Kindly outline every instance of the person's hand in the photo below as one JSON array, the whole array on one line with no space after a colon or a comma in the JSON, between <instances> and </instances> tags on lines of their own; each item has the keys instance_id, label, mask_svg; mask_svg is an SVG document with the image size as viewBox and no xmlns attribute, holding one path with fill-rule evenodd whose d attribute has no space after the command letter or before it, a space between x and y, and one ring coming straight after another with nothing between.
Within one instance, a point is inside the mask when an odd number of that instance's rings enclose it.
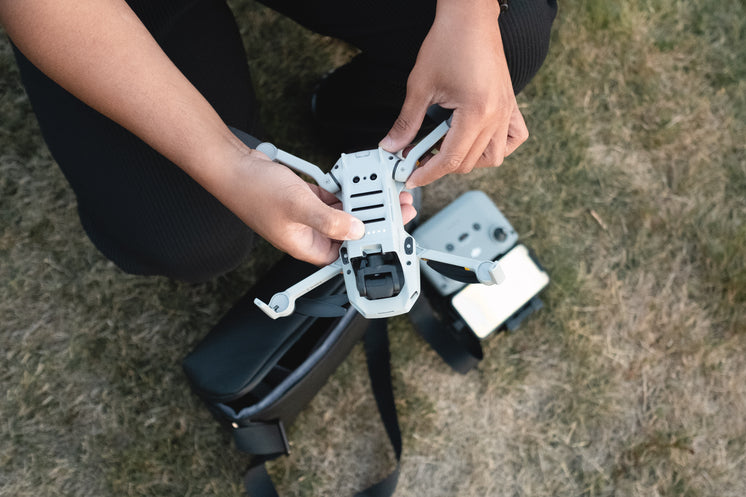
<instances>
[{"instance_id":1,"label":"person's hand","mask_svg":"<svg viewBox=\"0 0 746 497\"><path fill-rule=\"evenodd\" d=\"M435 20L419 51L416 63L408 78L406 98L399 116L392 128L379 145L387 151L396 152L403 149L414 139L429 106L436 103L454 111L451 128L445 137L438 153L412 174L407 182L409 188L425 185L449 173L467 173L475 167L499 166L506 157L528 138L528 131L522 116L518 109L503 49L498 22L499 5L495 0L477 0L466 4L458 0L438 0Z\"/></svg>"},{"instance_id":2,"label":"person's hand","mask_svg":"<svg viewBox=\"0 0 746 497\"><path fill-rule=\"evenodd\" d=\"M341 210L341 202L334 196L314 184L307 183L287 167L271 161L262 153L252 149L237 169L241 177L235 178L235 190L220 199L249 226L258 234L277 248L296 258L319 265L329 264L338 258L341 241L361 238L365 230L363 223L353 216ZM403 220L406 225L417 213L412 205L412 195L404 192L400 197Z\"/></svg>"},{"instance_id":3,"label":"person's hand","mask_svg":"<svg viewBox=\"0 0 746 497\"><path fill-rule=\"evenodd\" d=\"M318 264L327 264L337 259L340 240L359 238L365 233L362 223L351 215L333 207L339 204L334 197L301 179L286 167L270 161L266 155L249 149L233 134L210 104L172 62L129 6L124 0L39 0L28 2L0 0L0 21L22 53L54 81L91 107L129 130L182 169L256 232L278 248L299 259ZM415 213L410 195L401 198L404 222L411 220Z\"/></svg>"}]
</instances>

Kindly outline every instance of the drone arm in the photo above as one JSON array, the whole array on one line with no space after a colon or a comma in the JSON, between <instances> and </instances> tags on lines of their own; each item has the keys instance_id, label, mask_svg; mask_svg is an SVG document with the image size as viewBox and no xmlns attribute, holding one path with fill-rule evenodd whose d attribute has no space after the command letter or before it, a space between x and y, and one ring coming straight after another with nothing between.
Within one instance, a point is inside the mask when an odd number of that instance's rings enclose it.
<instances>
[{"instance_id":1,"label":"drone arm","mask_svg":"<svg viewBox=\"0 0 746 497\"><path fill-rule=\"evenodd\" d=\"M455 255L430 249L425 249L418 246L418 257L425 261L429 260L451 265L461 267L468 271L472 271L480 282L487 285L499 284L506 278L497 261L479 260Z\"/></svg>"},{"instance_id":2,"label":"drone arm","mask_svg":"<svg viewBox=\"0 0 746 497\"><path fill-rule=\"evenodd\" d=\"M326 174L317 166L296 156L279 149L274 145L268 142L264 142L257 145L256 149L266 154L271 160L282 164L296 171L310 176L323 189L333 194L339 191L340 187L330 174Z\"/></svg>"},{"instance_id":3,"label":"drone arm","mask_svg":"<svg viewBox=\"0 0 746 497\"><path fill-rule=\"evenodd\" d=\"M274 319L287 316L293 313L295 309L295 301L300 297L329 280L341 272L342 264L340 258L338 260L329 265L322 268L300 281L283 292L276 293L270 300L268 305L256 297L254 303L271 318Z\"/></svg>"},{"instance_id":4,"label":"drone arm","mask_svg":"<svg viewBox=\"0 0 746 497\"><path fill-rule=\"evenodd\" d=\"M405 182L414 170L417 162L425 153L429 152L432 148L446 133L450 128L451 118L448 118L422 139L407 155L405 159L398 163L394 171L394 179L399 182Z\"/></svg>"}]
</instances>

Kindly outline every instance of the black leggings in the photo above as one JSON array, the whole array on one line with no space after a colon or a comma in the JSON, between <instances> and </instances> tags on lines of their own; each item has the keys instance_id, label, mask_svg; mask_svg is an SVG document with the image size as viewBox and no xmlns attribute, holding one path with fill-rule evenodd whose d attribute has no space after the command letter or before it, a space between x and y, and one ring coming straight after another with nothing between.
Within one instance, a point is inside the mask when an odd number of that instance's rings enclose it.
<instances>
[{"instance_id":1,"label":"black leggings","mask_svg":"<svg viewBox=\"0 0 746 497\"><path fill-rule=\"evenodd\" d=\"M74 190L83 227L96 247L123 270L132 274L161 275L188 281L204 281L235 268L250 253L254 233L184 172L125 129L83 104L40 72L17 50L16 56L22 78L47 145ZM171 59L206 98L228 125L261 135L247 60L236 23L224 0L131 0L127 1ZM320 33L342 39L360 48L372 64L386 64L407 73L413 65L418 49L434 18L435 0L302 0L267 0L263 3ZM550 28L556 12L556 0L513 0L508 12L499 18L513 86L519 92L537 71L546 56Z\"/></svg>"}]
</instances>

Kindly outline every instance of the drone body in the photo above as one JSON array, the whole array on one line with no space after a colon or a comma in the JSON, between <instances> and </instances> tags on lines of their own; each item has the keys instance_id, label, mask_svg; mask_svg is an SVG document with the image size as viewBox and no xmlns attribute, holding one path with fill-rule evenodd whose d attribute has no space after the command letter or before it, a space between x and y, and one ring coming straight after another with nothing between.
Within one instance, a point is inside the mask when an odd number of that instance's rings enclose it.
<instances>
[{"instance_id":1,"label":"drone body","mask_svg":"<svg viewBox=\"0 0 746 497\"><path fill-rule=\"evenodd\" d=\"M399 195L420 157L430 150L449 128L449 122L445 121L423 139L405 158L399 154L392 154L380 148L343 155L326 175L316 166L281 150L268 143L262 143L257 148L274 160L310 176L323 188L339 198L345 211L360 219L365 225L365 234L361 239L344 241L340 249L340 256L335 262L321 269L282 292L275 294L267 305L257 298L254 303L273 319L289 315L295 311L296 299L342 272L349 303L366 318L383 318L405 313L411 309L420 293L420 259L435 261L434 269L444 268L451 277L464 277L465 281L489 284L499 283L504 276L496 262L475 260L419 247L412 236L405 231L400 208ZM328 304L318 303L321 314Z\"/></svg>"},{"instance_id":2,"label":"drone body","mask_svg":"<svg viewBox=\"0 0 746 497\"><path fill-rule=\"evenodd\" d=\"M345 211L359 218L365 225L365 234L361 239L345 241L340 250L340 257L345 284L351 304L366 317L381 317L409 311L419 294L419 263L416 252L414 238L404 230L399 199L404 183L394 180L394 168L402 159L379 148L350 154L343 154L331 172L342 187L338 195Z\"/></svg>"}]
</instances>

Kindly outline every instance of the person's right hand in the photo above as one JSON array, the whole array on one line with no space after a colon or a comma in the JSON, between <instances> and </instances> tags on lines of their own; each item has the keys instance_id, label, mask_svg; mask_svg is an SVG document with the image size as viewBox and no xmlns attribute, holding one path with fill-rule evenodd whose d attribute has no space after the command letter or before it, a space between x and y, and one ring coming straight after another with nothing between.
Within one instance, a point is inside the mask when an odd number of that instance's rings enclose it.
<instances>
[{"instance_id":1,"label":"person's right hand","mask_svg":"<svg viewBox=\"0 0 746 497\"><path fill-rule=\"evenodd\" d=\"M407 83L407 93L400 115L380 145L385 150L395 152L405 148L414 138L430 105L437 104L453 111L451 128L444 138L438 154L420 164L407 181L407 187L423 186L449 173L468 173L475 167L496 167L528 138L528 130L516 102L498 24L499 6L495 0L476 0L464 3L458 0L438 0L435 20L421 47Z\"/></svg>"}]
</instances>

